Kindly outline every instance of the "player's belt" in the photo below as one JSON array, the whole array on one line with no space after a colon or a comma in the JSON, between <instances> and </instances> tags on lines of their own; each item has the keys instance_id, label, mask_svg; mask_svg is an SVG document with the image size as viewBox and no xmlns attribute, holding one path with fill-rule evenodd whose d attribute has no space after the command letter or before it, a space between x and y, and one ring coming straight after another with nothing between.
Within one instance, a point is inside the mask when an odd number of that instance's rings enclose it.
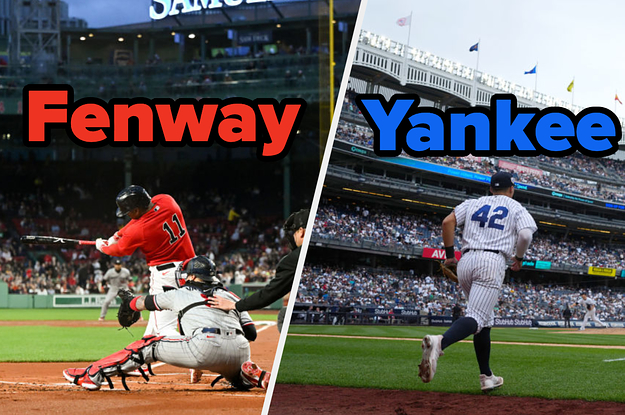
<instances>
[{"instance_id":1,"label":"player's belt","mask_svg":"<svg viewBox=\"0 0 625 415\"><path fill-rule=\"evenodd\" d=\"M223 330L219 328L203 328L202 331L204 333L213 333L222 335L222 331L225 335L229 332L234 332L239 335L245 335L242 331L237 329L233 330L232 329L228 330Z\"/></svg>"},{"instance_id":2,"label":"player's belt","mask_svg":"<svg viewBox=\"0 0 625 415\"><path fill-rule=\"evenodd\" d=\"M168 269L173 268L176 266L174 263L165 263L167 264L163 264L156 266L156 269L159 271L163 271Z\"/></svg>"},{"instance_id":3,"label":"player's belt","mask_svg":"<svg viewBox=\"0 0 625 415\"><path fill-rule=\"evenodd\" d=\"M489 252L497 254L501 253L502 252L498 250L484 249L468 249L461 252L463 253L461 254L465 254L466 252L473 251L480 251Z\"/></svg>"}]
</instances>

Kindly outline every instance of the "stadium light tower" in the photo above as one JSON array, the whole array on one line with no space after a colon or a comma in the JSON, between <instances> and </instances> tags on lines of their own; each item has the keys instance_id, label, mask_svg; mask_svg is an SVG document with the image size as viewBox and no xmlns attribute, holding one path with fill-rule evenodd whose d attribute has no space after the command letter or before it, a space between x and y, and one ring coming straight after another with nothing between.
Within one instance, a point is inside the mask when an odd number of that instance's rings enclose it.
<instances>
[{"instance_id":1,"label":"stadium light tower","mask_svg":"<svg viewBox=\"0 0 625 415\"><path fill-rule=\"evenodd\" d=\"M61 58L60 43L60 0L12 0L11 21L10 62L13 66L20 63L21 57L30 56L30 63L37 71L44 72L54 69Z\"/></svg>"}]
</instances>

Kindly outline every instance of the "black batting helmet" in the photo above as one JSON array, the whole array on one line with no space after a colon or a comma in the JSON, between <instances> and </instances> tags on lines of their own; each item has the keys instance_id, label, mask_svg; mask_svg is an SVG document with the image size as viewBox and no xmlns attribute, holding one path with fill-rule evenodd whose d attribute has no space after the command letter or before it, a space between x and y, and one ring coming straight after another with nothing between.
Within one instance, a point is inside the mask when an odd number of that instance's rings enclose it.
<instances>
[{"instance_id":1,"label":"black batting helmet","mask_svg":"<svg viewBox=\"0 0 625 415\"><path fill-rule=\"evenodd\" d=\"M206 284L213 285L222 284L217 276L217 268L214 262L206 256L197 256L182 262L178 267L176 271L176 278L178 281L186 279L188 275L194 275Z\"/></svg>"},{"instance_id":2,"label":"black batting helmet","mask_svg":"<svg viewBox=\"0 0 625 415\"><path fill-rule=\"evenodd\" d=\"M116 217L123 217L135 208L147 209L149 206L151 201L151 197L143 187L136 185L131 185L120 191L117 196L116 201L118 208L116 212Z\"/></svg>"}]
</instances>

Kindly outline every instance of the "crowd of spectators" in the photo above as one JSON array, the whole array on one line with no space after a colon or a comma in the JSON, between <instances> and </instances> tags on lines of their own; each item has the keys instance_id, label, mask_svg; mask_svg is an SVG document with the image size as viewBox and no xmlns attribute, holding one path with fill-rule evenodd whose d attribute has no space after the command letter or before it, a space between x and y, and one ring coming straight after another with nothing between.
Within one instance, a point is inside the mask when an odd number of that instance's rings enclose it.
<instances>
[{"instance_id":1,"label":"crowd of spectators","mask_svg":"<svg viewBox=\"0 0 625 415\"><path fill-rule=\"evenodd\" d=\"M84 294L104 293L106 288L102 286L102 274L112 266L110 257L101 254L94 247L80 246L58 249L26 248L14 238L4 238L0 253L0 280L8 283L10 293L23 294ZM197 255L206 255L215 261L221 273L221 279L227 285L248 282L268 282L274 275L275 267L280 257L288 253L282 241L284 235L281 226L282 220L254 220L246 218L238 218L231 222L225 219L203 223L199 221L190 228L195 249ZM143 256L139 251L124 259L124 266L130 270L133 279L131 286L137 293L147 291L149 282L149 271Z\"/></svg>"},{"instance_id":2,"label":"crowd of spectators","mask_svg":"<svg viewBox=\"0 0 625 415\"><path fill-rule=\"evenodd\" d=\"M332 202L324 198L318 209L313 234L319 238L350 242L360 244L366 241L380 247L421 247L442 248L442 217L431 213L421 213L389 208L372 208L366 205ZM560 264L581 267L595 266L611 268L625 268L625 255L621 246L570 234L568 236L544 233L539 231L534 236L533 242L526 254L527 259L548 261ZM455 238L456 249L460 249L461 234Z\"/></svg>"},{"instance_id":3,"label":"crowd of spectators","mask_svg":"<svg viewBox=\"0 0 625 415\"><path fill-rule=\"evenodd\" d=\"M125 223L123 219L112 218L115 208L114 200L108 200L106 204L111 213L107 219L94 219L95 213L87 207L99 204L86 187L78 183L64 184L44 190L37 182L42 179L34 179L34 185L0 189L0 205L3 219L0 223L0 279L9 283L10 292L38 294L53 293L101 293L103 288L98 278L100 269L106 271L109 260L92 247L79 246L59 247L26 246L19 242L19 236L26 234L71 237L83 239L107 238ZM261 190L255 186L238 193L222 192L215 187L201 192L186 190L173 194L185 214L188 229L197 254L205 254L214 259L222 271L222 277L225 283L265 282L272 278L279 258L287 253L283 240L282 217L253 216L240 201L245 193L244 202L253 205L262 203ZM132 273L134 289L146 291L149 274L142 255L137 253L124 260ZM81 201L88 204L84 211L92 217L84 218L82 207L76 207ZM84 281L81 286L78 276L81 271Z\"/></svg>"},{"instance_id":4,"label":"crowd of spectators","mask_svg":"<svg viewBox=\"0 0 625 415\"><path fill-rule=\"evenodd\" d=\"M577 154L571 156L559 158L550 158L543 156L538 159L544 163L537 167L532 158L517 158L510 160L517 164L533 168L539 170L532 172L507 169L498 165L498 159L486 157L428 157L426 161L433 163L484 174L491 175L499 171L507 171L513 174L515 180L521 183L562 191L582 196L617 202L625 202L625 186L618 183L623 183L622 174L617 182L614 178L625 172L625 162L616 160L594 158ZM370 128L348 122L342 119L339 123L336 136L337 139L373 148L373 134ZM566 174L561 171L548 171L549 163L577 174ZM591 180L587 177L579 178L585 174L590 172L605 179L601 181ZM608 176L608 172L615 173ZM404 153L404 156L411 157Z\"/></svg>"},{"instance_id":5,"label":"crowd of spectators","mask_svg":"<svg viewBox=\"0 0 625 415\"><path fill-rule=\"evenodd\" d=\"M307 265L303 271L298 294L297 302L315 307L340 307L363 312L397 309L419 310L423 315L438 316L451 316L453 305L458 304L466 310L466 300L459 287L446 278L427 275L415 275L411 272L405 272L394 270L379 270L362 268L349 270L328 266ZM495 309L495 316L499 318L542 319L562 319L562 312L568 305L573 313L573 318L582 319L586 310L576 304L580 301L581 292L587 292L597 303L599 319L622 321L624 314L623 294L607 288L595 288L591 290L581 290L570 287L557 285L541 285L530 282L516 282L512 280L504 284L500 299Z\"/></svg>"},{"instance_id":6,"label":"crowd of spectators","mask_svg":"<svg viewBox=\"0 0 625 415\"><path fill-rule=\"evenodd\" d=\"M324 203L320 204L317 213L313 233L324 239L331 239L343 241L350 241L356 244L366 241L372 242L377 246L433 246L440 239L442 230L440 224L442 219L435 215L407 213L390 209L381 210L359 205L341 204L333 204L324 199Z\"/></svg>"}]
</instances>

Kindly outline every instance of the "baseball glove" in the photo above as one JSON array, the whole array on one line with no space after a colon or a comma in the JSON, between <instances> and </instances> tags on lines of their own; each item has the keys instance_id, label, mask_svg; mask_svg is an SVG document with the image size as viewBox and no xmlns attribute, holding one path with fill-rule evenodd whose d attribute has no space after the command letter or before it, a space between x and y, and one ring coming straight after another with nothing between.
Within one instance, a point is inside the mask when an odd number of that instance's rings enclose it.
<instances>
[{"instance_id":1,"label":"baseball glove","mask_svg":"<svg viewBox=\"0 0 625 415\"><path fill-rule=\"evenodd\" d=\"M451 280L456 283L458 283L458 278L456 274L457 270L457 266L455 264L450 266L446 266L441 260L440 265L440 270L443 274L445 276Z\"/></svg>"},{"instance_id":2,"label":"baseball glove","mask_svg":"<svg viewBox=\"0 0 625 415\"><path fill-rule=\"evenodd\" d=\"M120 289L118 292L118 296L123 300L119 308L117 316L120 325L125 328L129 327L138 321L142 314L138 311L133 310L130 306L130 303L135 297L129 289Z\"/></svg>"}]
</instances>

